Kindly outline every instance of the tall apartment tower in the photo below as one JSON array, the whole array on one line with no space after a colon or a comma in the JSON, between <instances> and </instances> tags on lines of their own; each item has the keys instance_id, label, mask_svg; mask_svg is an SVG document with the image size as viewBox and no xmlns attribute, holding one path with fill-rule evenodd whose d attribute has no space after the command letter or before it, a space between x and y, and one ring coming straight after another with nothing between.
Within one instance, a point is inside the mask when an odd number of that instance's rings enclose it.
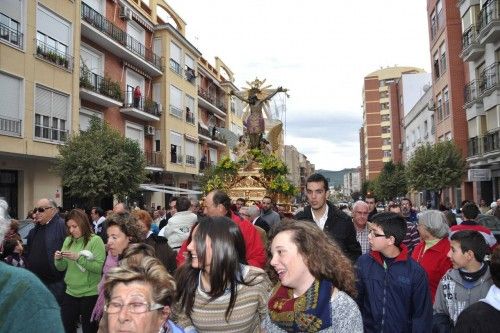
<instances>
[{"instance_id":1,"label":"tall apartment tower","mask_svg":"<svg viewBox=\"0 0 500 333\"><path fill-rule=\"evenodd\" d=\"M460 56L462 49L462 36L460 11L455 0L428 0L427 5L432 76L432 103L434 107L435 117L436 141L453 140L466 157L467 151L467 123L465 113L463 109L464 101L464 85L465 81L464 70L464 63ZM441 201L449 202L459 207L463 198L472 199L472 184L468 182L463 182L461 187L451 188L443 190ZM477 1L465 1L470 4Z\"/></svg>"},{"instance_id":2,"label":"tall apartment tower","mask_svg":"<svg viewBox=\"0 0 500 333\"><path fill-rule=\"evenodd\" d=\"M500 0L495 0L461 1L459 6L461 20L462 34L462 47L460 56L465 63L466 70L465 77L469 79L465 85L464 108L468 129L468 150L467 161L470 169L468 180L472 182L472 197L476 203L483 199L488 203L496 200L500 194L500 128L499 124L500 98L500 67Z\"/></svg>"},{"instance_id":3,"label":"tall apartment tower","mask_svg":"<svg viewBox=\"0 0 500 333\"><path fill-rule=\"evenodd\" d=\"M418 73L423 72L423 69L412 67L396 67L398 66L380 69L365 76L364 81L364 85L362 94L363 98L363 127L359 137L364 139L360 142L361 168L363 174L361 175L362 181L374 180L381 171L384 163L392 160L393 149L392 146L392 139L394 130L390 130L393 125L393 118L399 119L399 113L392 114L389 90L389 85L392 84L404 74ZM397 108L397 100L391 104ZM399 127L397 131L399 138ZM394 122L398 124L399 120Z\"/></svg>"}]
</instances>

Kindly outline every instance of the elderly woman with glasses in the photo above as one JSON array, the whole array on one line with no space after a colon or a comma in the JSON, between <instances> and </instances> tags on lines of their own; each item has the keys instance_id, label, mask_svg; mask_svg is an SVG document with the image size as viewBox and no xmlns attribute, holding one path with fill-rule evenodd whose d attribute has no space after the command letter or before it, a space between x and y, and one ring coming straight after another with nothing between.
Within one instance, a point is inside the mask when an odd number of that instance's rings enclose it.
<instances>
[{"instance_id":1,"label":"elderly woman with glasses","mask_svg":"<svg viewBox=\"0 0 500 333\"><path fill-rule=\"evenodd\" d=\"M417 227L419 232L421 241L414 249L411 257L420 264L427 273L432 299L434 301L436 290L440 280L444 275L452 266L451 262L447 255L450 249L450 241L448 240L449 228L447 220L445 216L442 212L435 210L429 210L423 212L419 215Z\"/></svg>"},{"instance_id":2,"label":"elderly woman with glasses","mask_svg":"<svg viewBox=\"0 0 500 333\"><path fill-rule=\"evenodd\" d=\"M105 295L105 305L104 309L107 315L107 326L105 330L110 333L123 332L162 333L176 333L183 332L168 319L170 315L175 293L175 281L168 273L162 263L155 257L145 256L139 265L125 265L113 268L109 271L104 285Z\"/></svg>"}]
</instances>

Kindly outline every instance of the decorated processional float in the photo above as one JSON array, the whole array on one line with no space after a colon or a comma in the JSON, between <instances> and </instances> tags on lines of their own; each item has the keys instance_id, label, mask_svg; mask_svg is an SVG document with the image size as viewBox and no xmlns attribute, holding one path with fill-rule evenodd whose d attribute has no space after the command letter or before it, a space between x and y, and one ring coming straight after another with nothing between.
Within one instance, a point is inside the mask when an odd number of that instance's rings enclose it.
<instances>
[{"instance_id":1,"label":"decorated processional float","mask_svg":"<svg viewBox=\"0 0 500 333\"><path fill-rule=\"evenodd\" d=\"M223 128L216 129L227 139L228 156L224 157L214 166L205 171L201 181L202 190L207 193L217 188L224 191L233 199L243 198L250 204L257 201L261 201L264 196L269 196L278 204L283 206L286 211L290 211L292 200L299 192L287 177L288 169L282 158L283 124L280 120L272 118L269 103L272 97L279 93L284 93L288 98L287 89L280 87L271 90L269 86L264 86L265 80L261 81L256 79L252 82L246 82L250 86L238 92L233 91L229 93L247 104L243 114L243 121L245 125L244 134L239 137L227 129Z\"/></svg>"}]
</instances>

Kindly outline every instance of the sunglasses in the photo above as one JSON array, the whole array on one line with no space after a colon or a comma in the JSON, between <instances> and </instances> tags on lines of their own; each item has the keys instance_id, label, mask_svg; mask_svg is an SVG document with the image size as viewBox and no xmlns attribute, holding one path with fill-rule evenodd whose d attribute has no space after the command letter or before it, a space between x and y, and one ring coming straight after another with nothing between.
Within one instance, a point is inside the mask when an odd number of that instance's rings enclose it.
<instances>
[{"instance_id":1,"label":"sunglasses","mask_svg":"<svg viewBox=\"0 0 500 333\"><path fill-rule=\"evenodd\" d=\"M33 211L33 213L37 213L36 212L42 213L49 209L51 209L54 207L35 207Z\"/></svg>"}]
</instances>

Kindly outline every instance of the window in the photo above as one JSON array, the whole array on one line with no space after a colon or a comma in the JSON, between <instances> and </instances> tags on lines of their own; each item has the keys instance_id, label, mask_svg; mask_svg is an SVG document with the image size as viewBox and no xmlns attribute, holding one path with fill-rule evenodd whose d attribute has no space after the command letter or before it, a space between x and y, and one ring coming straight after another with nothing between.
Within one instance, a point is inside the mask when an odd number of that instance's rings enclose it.
<instances>
[{"instance_id":1,"label":"window","mask_svg":"<svg viewBox=\"0 0 500 333\"><path fill-rule=\"evenodd\" d=\"M445 118L450 115L449 100L448 88L446 86L443 90L442 94L443 96L443 117Z\"/></svg>"},{"instance_id":2,"label":"window","mask_svg":"<svg viewBox=\"0 0 500 333\"><path fill-rule=\"evenodd\" d=\"M185 141L186 159L186 164L193 166L197 165L196 164L196 155L197 157L196 148L197 148L195 143L191 141L187 140Z\"/></svg>"},{"instance_id":3,"label":"window","mask_svg":"<svg viewBox=\"0 0 500 333\"><path fill-rule=\"evenodd\" d=\"M186 80L189 82L194 84L196 79L195 66L194 59L190 56L186 54L185 57L185 72Z\"/></svg>"},{"instance_id":4,"label":"window","mask_svg":"<svg viewBox=\"0 0 500 333\"><path fill-rule=\"evenodd\" d=\"M382 134L386 134L391 133L390 126L384 126L380 129L382 129Z\"/></svg>"},{"instance_id":5,"label":"window","mask_svg":"<svg viewBox=\"0 0 500 333\"><path fill-rule=\"evenodd\" d=\"M172 84L170 87L170 114L174 115L175 117L182 118L183 111L182 110L182 91L174 86Z\"/></svg>"},{"instance_id":6,"label":"window","mask_svg":"<svg viewBox=\"0 0 500 333\"><path fill-rule=\"evenodd\" d=\"M441 121L443 118L443 110L442 99L441 94L438 94L436 98L437 104L437 108L436 106L437 111L437 115L438 121Z\"/></svg>"},{"instance_id":7,"label":"window","mask_svg":"<svg viewBox=\"0 0 500 333\"><path fill-rule=\"evenodd\" d=\"M69 56L72 37L71 24L63 19L57 16L48 10L38 5L36 21L37 19L37 55L47 60L70 69L71 64Z\"/></svg>"},{"instance_id":8,"label":"window","mask_svg":"<svg viewBox=\"0 0 500 333\"><path fill-rule=\"evenodd\" d=\"M433 57L433 61L434 77L437 80L440 76L440 69L439 60L439 56L438 52L436 52Z\"/></svg>"},{"instance_id":9,"label":"window","mask_svg":"<svg viewBox=\"0 0 500 333\"><path fill-rule=\"evenodd\" d=\"M426 120L425 119L423 127L424 129L424 138L427 138L428 136L428 121Z\"/></svg>"},{"instance_id":10,"label":"window","mask_svg":"<svg viewBox=\"0 0 500 333\"><path fill-rule=\"evenodd\" d=\"M144 57L145 53L145 48L144 44L145 38L145 30L139 25L133 21L128 21L127 26L127 32L131 38L127 38L127 43L131 51L135 53Z\"/></svg>"},{"instance_id":11,"label":"window","mask_svg":"<svg viewBox=\"0 0 500 333\"><path fill-rule=\"evenodd\" d=\"M213 148L209 148L209 159L212 165L215 165L218 161L218 156L217 149Z\"/></svg>"},{"instance_id":12,"label":"window","mask_svg":"<svg viewBox=\"0 0 500 333\"><path fill-rule=\"evenodd\" d=\"M125 133L125 137L126 137L133 140L137 142L141 150L144 151L144 126L134 123L127 121L126 120Z\"/></svg>"},{"instance_id":13,"label":"window","mask_svg":"<svg viewBox=\"0 0 500 333\"><path fill-rule=\"evenodd\" d=\"M170 45L170 68L176 73L180 75L181 75L181 48L176 45L175 43L171 42Z\"/></svg>"},{"instance_id":14,"label":"window","mask_svg":"<svg viewBox=\"0 0 500 333\"><path fill-rule=\"evenodd\" d=\"M126 71L126 90L127 88L126 97L126 106L130 107L131 106L143 110L144 108L145 79L142 75L132 70L127 68ZM134 91L137 86L139 87L140 93L136 98Z\"/></svg>"},{"instance_id":15,"label":"window","mask_svg":"<svg viewBox=\"0 0 500 333\"><path fill-rule=\"evenodd\" d=\"M195 118L196 113L195 106L195 99L192 97L188 95L187 94L185 99L186 107L186 122L191 124L195 124Z\"/></svg>"},{"instance_id":16,"label":"window","mask_svg":"<svg viewBox=\"0 0 500 333\"><path fill-rule=\"evenodd\" d=\"M446 51L445 42L444 42L440 45L439 49L440 55L440 71L441 75L445 72L447 68L446 61Z\"/></svg>"},{"instance_id":17,"label":"window","mask_svg":"<svg viewBox=\"0 0 500 333\"><path fill-rule=\"evenodd\" d=\"M391 145L391 138L383 138L382 143L383 146L390 145Z\"/></svg>"},{"instance_id":18,"label":"window","mask_svg":"<svg viewBox=\"0 0 500 333\"><path fill-rule=\"evenodd\" d=\"M436 10L432 11L430 18L431 32L431 39L433 39L436 34L437 30L437 23Z\"/></svg>"},{"instance_id":19,"label":"window","mask_svg":"<svg viewBox=\"0 0 500 333\"><path fill-rule=\"evenodd\" d=\"M382 103L380 104L381 110L385 110L389 109L389 103L385 102L387 103Z\"/></svg>"},{"instance_id":20,"label":"window","mask_svg":"<svg viewBox=\"0 0 500 333\"><path fill-rule=\"evenodd\" d=\"M17 78L6 74L0 73L0 92L0 99L2 106L0 109L0 134L6 134L10 135L21 136L22 130L21 123L22 125L22 94L23 88L22 79Z\"/></svg>"},{"instance_id":21,"label":"window","mask_svg":"<svg viewBox=\"0 0 500 333\"><path fill-rule=\"evenodd\" d=\"M61 142L66 141L68 131L66 128L66 122L68 117L69 105L69 96L38 86L36 87L35 110L35 137L41 139L50 141Z\"/></svg>"},{"instance_id":22,"label":"window","mask_svg":"<svg viewBox=\"0 0 500 333\"><path fill-rule=\"evenodd\" d=\"M390 158L392 155L390 150L384 150L383 153L383 157L386 158Z\"/></svg>"},{"instance_id":23,"label":"window","mask_svg":"<svg viewBox=\"0 0 500 333\"><path fill-rule=\"evenodd\" d=\"M92 118L94 116L102 120L103 116L102 112L95 111L90 109L82 108L80 109L79 118L79 127L80 131L87 131L90 125L90 121Z\"/></svg>"},{"instance_id":24,"label":"window","mask_svg":"<svg viewBox=\"0 0 500 333\"><path fill-rule=\"evenodd\" d=\"M434 134L435 132L435 118L433 113L431 116L431 134Z\"/></svg>"},{"instance_id":25,"label":"window","mask_svg":"<svg viewBox=\"0 0 500 333\"><path fill-rule=\"evenodd\" d=\"M445 133L444 139L448 140L449 141L453 140L452 139L452 137L451 132L446 132L448 133Z\"/></svg>"},{"instance_id":26,"label":"window","mask_svg":"<svg viewBox=\"0 0 500 333\"><path fill-rule=\"evenodd\" d=\"M103 62L104 55L100 52L82 43L80 50L80 64L81 68L84 64L92 73L102 76L104 71L103 65L104 61Z\"/></svg>"},{"instance_id":27,"label":"window","mask_svg":"<svg viewBox=\"0 0 500 333\"><path fill-rule=\"evenodd\" d=\"M385 115L381 115L381 120L382 122L386 121L390 121L390 115L388 114L383 114Z\"/></svg>"},{"instance_id":28,"label":"window","mask_svg":"<svg viewBox=\"0 0 500 333\"><path fill-rule=\"evenodd\" d=\"M23 8L23 1L14 0L10 0L6 1L0 1L0 39L8 42L20 48L24 47L23 46L23 35L21 32L21 27Z\"/></svg>"},{"instance_id":29,"label":"window","mask_svg":"<svg viewBox=\"0 0 500 333\"><path fill-rule=\"evenodd\" d=\"M170 162L173 163L182 163L182 146L183 138L181 134L171 131L170 132Z\"/></svg>"}]
</instances>

